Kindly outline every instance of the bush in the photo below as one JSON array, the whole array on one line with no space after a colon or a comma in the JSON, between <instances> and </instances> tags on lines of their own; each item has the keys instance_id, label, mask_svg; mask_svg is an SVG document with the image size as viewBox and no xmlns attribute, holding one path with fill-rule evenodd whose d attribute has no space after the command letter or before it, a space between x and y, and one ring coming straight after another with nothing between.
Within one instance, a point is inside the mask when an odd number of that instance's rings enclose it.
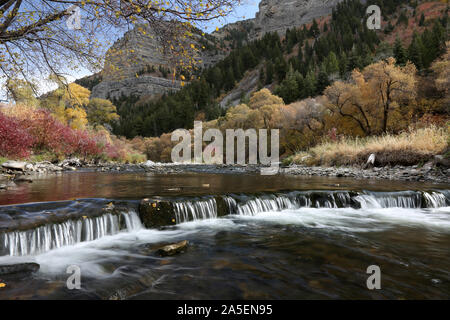
<instances>
[{"instance_id":1,"label":"bush","mask_svg":"<svg viewBox=\"0 0 450 320\"><path fill-rule=\"evenodd\" d=\"M347 165L364 164L372 153L376 154L376 160L375 165L379 166L390 165L412 165L425 162L431 159L434 155L443 153L448 147L450 132L449 128L433 126L409 130L397 135L391 135L373 136L362 139L354 138L345 138L336 142L328 141L311 148L306 152L297 153L292 159L292 162L300 164L333 166L340 165Z\"/></svg>"},{"instance_id":2,"label":"bush","mask_svg":"<svg viewBox=\"0 0 450 320\"><path fill-rule=\"evenodd\" d=\"M17 158L23 158L29 156L31 152L31 147L34 140L32 136L22 127L17 119L10 117L5 115L0 112L0 156L10 157Z\"/></svg>"}]
</instances>

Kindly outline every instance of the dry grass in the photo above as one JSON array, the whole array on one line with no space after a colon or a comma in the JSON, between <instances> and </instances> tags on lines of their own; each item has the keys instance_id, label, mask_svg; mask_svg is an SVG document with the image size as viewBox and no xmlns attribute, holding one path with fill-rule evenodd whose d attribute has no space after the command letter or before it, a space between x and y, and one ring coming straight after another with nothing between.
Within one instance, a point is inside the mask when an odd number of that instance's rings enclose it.
<instances>
[{"instance_id":1,"label":"dry grass","mask_svg":"<svg viewBox=\"0 0 450 320\"><path fill-rule=\"evenodd\" d=\"M293 163L311 165L322 165L327 166L364 164L371 153L376 153L376 159L375 165L379 166L390 165L412 165L422 163L431 159L434 155L445 153L449 146L450 136L450 124L445 127L439 127L433 126L411 130L397 135L388 135L367 137L363 139L351 138L345 138L337 142L325 142L314 147L305 152L298 153L291 158Z\"/></svg>"}]
</instances>

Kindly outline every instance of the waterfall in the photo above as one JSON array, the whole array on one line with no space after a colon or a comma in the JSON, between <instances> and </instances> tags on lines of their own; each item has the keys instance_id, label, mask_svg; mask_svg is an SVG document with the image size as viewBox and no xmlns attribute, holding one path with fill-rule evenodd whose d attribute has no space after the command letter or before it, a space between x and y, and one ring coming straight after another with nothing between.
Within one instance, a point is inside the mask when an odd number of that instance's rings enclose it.
<instances>
[{"instance_id":1,"label":"waterfall","mask_svg":"<svg viewBox=\"0 0 450 320\"><path fill-rule=\"evenodd\" d=\"M280 211L284 209L291 209L299 207L295 200L291 199L286 196L282 195L272 195L270 196L258 197L249 200L243 204L238 204L237 209L237 214L242 215L254 215L260 212L273 211Z\"/></svg>"},{"instance_id":2,"label":"waterfall","mask_svg":"<svg viewBox=\"0 0 450 320\"><path fill-rule=\"evenodd\" d=\"M424 196L426 203L427 201L427 206L435 208L442 207L446 206L448 200L446 196L442 193L434 192L430 193L426 193L425 191Z\"/></svg>"},{"instance_id":3,"label":"waterfall","mask_svg":"<svg viewBox=\"0 0 450 320\"><path fill-rule=\"evenodd\" d=\"M193 220L210 219L217 218L217 204L215 198L205 200L189 201L181 201L173 203L174 211L176 219L176 223L181 223Z\"/></svg>"},{"instance_id":4,"label":"waterfall","mask_svg":"<svg viewBox=\"0 0 450 320\"><path fill-rule=\"evenodd\" d=\"M281 194L257 196L250 198L241 196L238 201L230 197L226 201L229 207L236 209L230 210L230 214L236 213L240 215L254 215L262 212L275 211L279 211L287 209L311 208L342 208L351 207L357 209L384 208L433 208L444 207L450 205L450 192L444 190L442 191L425 192L415 191L391 192L358 192L360 193L342 191L328 192L319 191L303 192L293 192L285 194Z\"/></svg>"},{"instance_id":5,"label":"waterfall","mask_svg":"<svg viewBox=\"0 0 450 320\"><path fill-rule=\"evenodd\" d=\"M87 217L77 220L70 220L57 224L49 224L41 226L31 230L7 232L3 234L3 247L7 255L14 256L35 255L49 250L82 242L95 240L108 235L116 234L122 230L132 231L142 228L140 220L134 209L119 215L109 213L96 217ZM121 224L124 219L125 224Z\"/></svg>"}]
</instances>

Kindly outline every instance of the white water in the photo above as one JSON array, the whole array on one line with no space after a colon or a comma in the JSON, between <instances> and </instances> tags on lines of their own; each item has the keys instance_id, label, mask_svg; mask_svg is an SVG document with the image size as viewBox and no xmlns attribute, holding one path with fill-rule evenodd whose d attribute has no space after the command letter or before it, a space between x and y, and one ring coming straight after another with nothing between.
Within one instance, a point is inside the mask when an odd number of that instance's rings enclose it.
<instances>
[{"instance_id":1,"label":"white water","mask_svg":"<svg viewBox=\"0 0 450 320\"><path fill-rule=\"evenodd\" d=\"M192 220L197 221L195 220L213 219L217 218L217 205L216 200L213 198L208 200L188 201L174 202L175 215L177 224L185 222Z\"/></svg>"},{"instance_id":2,"label":"white water","mask_svg":"<svg viewBox=\"0 0 450 320\"><path fill-rule=\"evenodd\" d=\"M321 199L313 201L311 195L300 193L292 193L246 198L227 196L223 197L234 219L242 220L263 221L272 223L300 225L310 228L320 228L353 232L363 232L381 230L397 225L430 228L445 232L450 232L450 207L446 207L448 201L449 191L437 192L362 193L352 196L347 192L323 193ZM146 241L154 238L156 242L163 241L164 232L154 230L144 230L137 213L131 210L120 215L105 214L98 217L88 217L84 219L67 221L59 224L47 225L28 231L9 232L2 235L3 247L9 256L34 256L52 252L59 248L58 252L64 252L66 248L84 248L82 252L88 252L106 239L127 243L128 239L135 239L138 235ZM233 226L229 219L217 219L218 214L216 200L211 198L204 200L174 202L174 214L180 229L194 232L197 227L214 225L226 228ZM120 250L102 250L103 253L116 255ZM351 208L352 204L359 204L360 208ZM66 259L63 253L60 259ZM127 227L121 229L122 224ZM125 223L120 223L121 218Z\"/></svg>"},{"instance_id":3,"label":"white water","mask_svg":"<svg viewBox=\"0 0 450 320\"><path fill-rule=\"evenodd\" d=\"M107 235L115 234L119 232L121 228L120 223L120 216L107 213L97 217L88 217L78 220L69 220L59 224L44 225L35 229L24 231L7 232L3 236L3 247L6 248L10 256L19 256L34 255L60 247L73 245L80 242L91 241L101 238ZM129 231L142 228L140 220L135 211L131 210L120 215L125 219L126 230Z\"/></svg>"}]
</instances>

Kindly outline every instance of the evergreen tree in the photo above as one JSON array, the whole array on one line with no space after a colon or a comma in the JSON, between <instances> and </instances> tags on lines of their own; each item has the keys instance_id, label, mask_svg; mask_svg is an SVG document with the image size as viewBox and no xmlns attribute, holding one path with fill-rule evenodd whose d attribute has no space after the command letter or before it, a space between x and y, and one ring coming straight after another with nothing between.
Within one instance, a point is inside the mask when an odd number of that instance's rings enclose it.
<instances>
[{"instance_id":1,"label":"evergreen tree","mask_svg":"<svg viewBox=\"0 0 450 320\"><path fill-rule=\"evenodd\" d=\"M423 63L422 56L423 48L422 43L420 38L416 32L414 32L413 38L409 47L408 48L408 59L416 65L416 66L419 70L423 68Z\"/></svg>"},{"instance_id":2,"label":"evergreen tree","mask_svg":"<svg viewBox=\"0 0 450 320\"><path fill-rule=\"evenodd\" d=\"M407 54L406 50L403 46L401 41L399 37L397 37L395 42L394 49L394 57L395 57L397 62L399 65L403 65L406 64L407 60Z\"/></svg>"},{"instance_id":3,"label":"evergreen tree","mask_svg":"<svg viewBox=\"0 0 450 320\"><path fill-rule=\"evenodd\" d=\"M317 38L319 36L320 32L317 22L314 18L313 21L313 22L309 30L309 36L312 37Z\"/></svg>"},{"instance_id":4,"label":"evergreen tree","mask_svg":"<svg viewBox=\"0 0 450 320\"><path fill-rule=\"evenodd\" d=\"M330 85L330 83L328 75L325 70L321 70L318 75L317 79L316 94L322 94L322 93L326 87Z\"/></svg>"},{"instance_id":5,"label":"evergreen tree","mask_svg":"<svg viewBox=\"0 0 450 320\"><path fill-rule=\"evenodd\" d=\"M267 85L272 83L273 81L274 68L273 64L270 60L266 62L266 71L265 84Z\"/></svg>"},{"instance_id":6,"label":"evergreen tree","mask_svg":"<svg viewBox=\"0 0 450 320\"><path fill-rule=\"evenodd\" d=\"M419 26L424 26L425 24L425 18L424 13L422 13L419 21Z\"/></svg>"}]
</instances>

